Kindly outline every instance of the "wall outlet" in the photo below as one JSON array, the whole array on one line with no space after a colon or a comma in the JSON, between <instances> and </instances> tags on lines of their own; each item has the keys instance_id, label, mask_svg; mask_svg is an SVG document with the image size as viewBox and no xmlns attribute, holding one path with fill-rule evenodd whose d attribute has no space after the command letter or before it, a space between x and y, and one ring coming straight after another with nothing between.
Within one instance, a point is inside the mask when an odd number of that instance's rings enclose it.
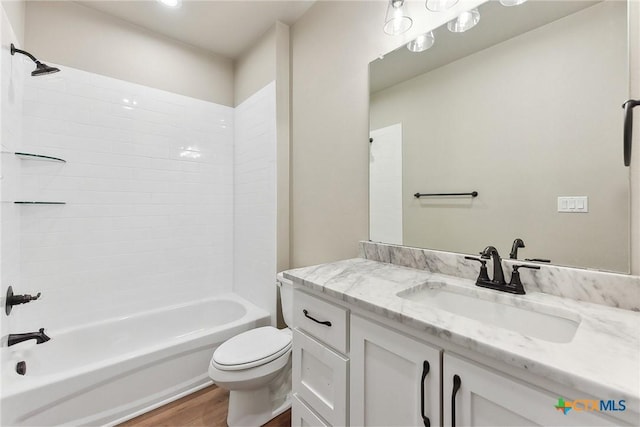
<instances>
[{"instance_id":1,"label":"wall outlet","mask_svg":"<svg viewBox=\"0 0 640 427\"><path fill-rule=\"evenodd\" d=\"M588 196L575 196L567 197L563 196L557 198L558 212L581 213L588 213Z\"/></svg>"}]
</instances>

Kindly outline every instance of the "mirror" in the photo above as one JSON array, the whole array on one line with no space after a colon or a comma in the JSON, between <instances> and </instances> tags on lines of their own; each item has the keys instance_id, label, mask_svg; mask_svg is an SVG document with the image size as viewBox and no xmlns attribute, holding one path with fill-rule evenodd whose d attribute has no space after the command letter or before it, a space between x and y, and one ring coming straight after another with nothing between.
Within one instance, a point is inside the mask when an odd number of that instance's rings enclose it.
<instances>
[{"instance_id":1,"label":"mirror","mask_svg":"<svg viewBox=\"0 0 640 427\"><path fill-rule=\"evenodd\" d=\"M447 251L475 254L488 245L497 246L503 258L508 258L514 239L522 238L526 246L519 249L518 259L548 259L554 264L629 273L629 173L622 158L623 103L628 97L627 4L620 1L529 1L519 6L505 7L495 0L479 6L480 22L465 33L451 33L445 25L433 31L435 42L428 50L415 54L404 46L370 63L370 240ZM441 193L468 193L448 196ZM477 198L467 194L477 191Z\"/></svg>"}]
</instances>

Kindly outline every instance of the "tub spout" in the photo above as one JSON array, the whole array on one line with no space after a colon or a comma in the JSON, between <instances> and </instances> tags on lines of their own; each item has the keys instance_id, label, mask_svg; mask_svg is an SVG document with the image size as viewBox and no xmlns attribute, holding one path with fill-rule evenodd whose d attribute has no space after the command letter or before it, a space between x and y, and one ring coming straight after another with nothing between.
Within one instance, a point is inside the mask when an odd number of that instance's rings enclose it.
<instances>
[{"instance_id":1,"label":"tub spout","mask_svg":"<svg viewBox=\"0 0 640 427\"><path fill-rule=\"evenodd\" d=\"M37 344L41 344L50 340L50 339L44 332L44 328L41 328L38 332L34 332L18 334L8 334L8 347L24 341L35 339Z\"/></svg>"}]
</instances>

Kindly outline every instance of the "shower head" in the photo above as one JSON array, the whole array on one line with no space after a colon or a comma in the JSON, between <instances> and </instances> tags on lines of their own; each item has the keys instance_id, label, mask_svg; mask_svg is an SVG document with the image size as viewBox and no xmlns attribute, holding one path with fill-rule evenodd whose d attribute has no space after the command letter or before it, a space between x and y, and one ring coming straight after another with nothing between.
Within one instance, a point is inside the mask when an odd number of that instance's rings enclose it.
<instances>
[{"instance_id":1,"label":"shower head","mask_svg":"<svg viewBox=\"0 0 640 427\"><path fill-rule=\"evenodd\" d=\"M11 55L15 55L15 53L19 53L24 55L28 57L36 64L36 69L30 74L33 76L37 76L50 74L55 73L60 71L58 68L49 66L41 62L30 53L20 49L16 48L12 42L11 47Z\"/></svg>"},{"instance_id":2,"label":"shower head","mask_svg":"<svg viewBox=\"0 0 640 427\"><path fill-rule=\"evenodd\" d=\"M33 76L37 76L50 74L55 73L60 71L61 70L55 67L52 67L38 61L36 61L36 70L32 71L31 75Z\"/></svg>"}]
</instances>

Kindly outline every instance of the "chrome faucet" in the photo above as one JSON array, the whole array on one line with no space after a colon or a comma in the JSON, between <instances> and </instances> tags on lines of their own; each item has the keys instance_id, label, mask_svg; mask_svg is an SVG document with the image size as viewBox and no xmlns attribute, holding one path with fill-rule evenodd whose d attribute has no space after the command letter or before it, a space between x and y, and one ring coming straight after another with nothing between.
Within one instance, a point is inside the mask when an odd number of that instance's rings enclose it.
<instances>
[{"instance_id":1,"label":"chrome faucet","mask_svg":"<svg viewBox=\"0 0 640 427\"><path fill-rule=\"evenodd\" d=\"M44 332L44 328L41 328L38 332L34 332L17 334L8 334L8 346L11 346L27 340L35 339L37 344L41 344L50 340L50 338Z\"/></svg>"}]
</instances>

